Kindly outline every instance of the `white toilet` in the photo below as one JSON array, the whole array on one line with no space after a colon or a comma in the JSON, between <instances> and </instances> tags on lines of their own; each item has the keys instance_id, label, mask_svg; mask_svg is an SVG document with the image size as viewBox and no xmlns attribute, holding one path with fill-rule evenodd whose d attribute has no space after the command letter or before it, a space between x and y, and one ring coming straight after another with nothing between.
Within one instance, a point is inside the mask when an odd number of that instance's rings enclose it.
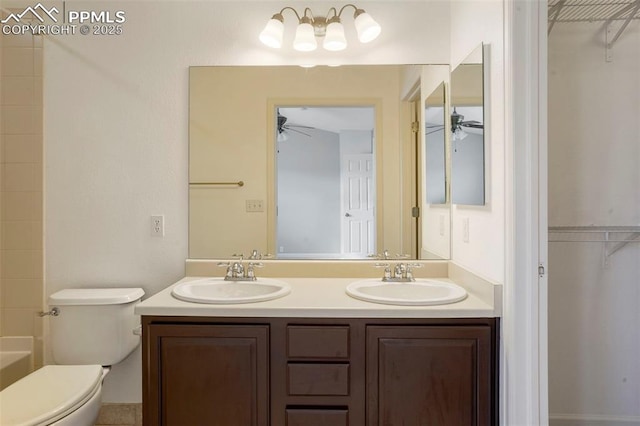
<instances>
[{"instance_id":1,"label":"white toilet","mask_svg":"<svg viewBox=\"0 0 640 426\"><path fill-rule=\"evenodd\" d=\"M138 346L140 339L137 332L140 322L138 316L134 315L134 307L145 293L141 288L114 288L110 289L67 289L52 294L49 299L49 305L53 312L50 321L50 327L53 358L57 365L47 365L16 382L0 392L0 426L24 425L87 426L93 425L97 419L101 403L102 382L110 366L121 362Z\"/></svg>"}]
</instances>

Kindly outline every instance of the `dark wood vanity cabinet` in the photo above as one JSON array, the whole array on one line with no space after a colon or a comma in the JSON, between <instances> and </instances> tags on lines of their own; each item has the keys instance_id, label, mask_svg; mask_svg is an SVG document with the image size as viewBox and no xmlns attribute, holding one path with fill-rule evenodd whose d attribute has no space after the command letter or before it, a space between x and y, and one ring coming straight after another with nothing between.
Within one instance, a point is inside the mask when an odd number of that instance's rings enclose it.
<instances>
[{"instance_id":1,"label":"dark wood vanity cabinet","mask_svg":"<svg viewBox=\"0 0 640 426\"><path fill-rule=\"evenodd\" d=\"M460 319L385 319L154 317L144 316L143 321L143 420L145 425L304 426L356 426L497 425L497 375L496 364L497 320L492 318Z\"/></svg>"},{"instance_id":2,"label":"dark wood vanity cabinet","mask_svg":"<svg viewBox=\"0 0 640 426\"><path fill-rule=\"evenodd\" d=\"M192 425L229 426L234 425L269 426L269 329L269 325L149 324L143 330L145 341L144 406L144 425Z\"/></svg>"},{"instance_id":3,"label":"dark wood vanity cabinet","mask_svg":"<svg viewBox=\"0 0 640 426\"><path fill-rule=\"evenodd\" d=\"M369 326L367 330L367 425L493 425L492 400L493 391L492 370L492 329L486 326Z\"/></svg>"}]
</instances>

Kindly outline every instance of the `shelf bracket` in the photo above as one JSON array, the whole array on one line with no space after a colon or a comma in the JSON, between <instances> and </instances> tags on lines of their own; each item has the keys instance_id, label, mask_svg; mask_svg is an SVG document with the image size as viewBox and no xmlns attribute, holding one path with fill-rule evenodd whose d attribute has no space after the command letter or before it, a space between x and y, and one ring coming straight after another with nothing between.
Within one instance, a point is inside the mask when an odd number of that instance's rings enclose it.
<instances>
[{"instance_id":1,"label":"shelf bracket","mask_svg":"<svg viewBox=\"0 0 640 426\"><path fill-rule=\"evenodd\" d=\"M629 244L635 242L639 239L640 239L640 232L634 232L627 237L622 241L620 241L616 244L611 247L606 253L607 257L610 257L618 251L620 250Z\"/></svg>"},{"instance_id":2,"label":"shelf bracket","mask_svg":"<svg viewBox=\"0 0 640 426\"><path fill-rule=\"evenodd\" d=\"M616 42L640 9L640 0L636 0L635 2L630 4L609 18L605 24L605 58L606 62L612 62L613 58L612 51L613 46ZM614 30L612 27L612 23L628 13L628 15L614 36Z\"/></svg>"},{"instance_id":3,"label":"shelf bracket","mask_svg":"<svg viewBox=\"0 0 640 426\"><path fill-rule=\"evenodd\" d=\"M551 32L553 27L557 21L558 18L566 0L559 0L558 2L549 9L549 17L548 36Z\"/></svg>"}]
</instances>

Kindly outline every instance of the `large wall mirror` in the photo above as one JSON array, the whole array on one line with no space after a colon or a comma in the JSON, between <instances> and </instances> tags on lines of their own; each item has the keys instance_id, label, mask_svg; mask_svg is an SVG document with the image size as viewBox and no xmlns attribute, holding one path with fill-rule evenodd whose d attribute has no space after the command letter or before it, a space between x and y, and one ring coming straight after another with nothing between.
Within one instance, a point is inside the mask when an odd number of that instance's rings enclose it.
<instances>
[{"instance_id":1,"label":"large wall mirror","mask_svg":"<svg viewBox=\"0 0 640 426\"><path fill-rule=\"evenodd\" d=\"M422 67L414 65L378 65L304 68L292 66L254 67L190 67L189 134L189 258L226 258L236 253L249 253L254 249L286 259L362 258L385 249L392 253L403 253L402 244L409 230L402 228L402 200L407 191L406 173L402 164L402 148L411 120L403 97L408 85L409 68ZM367 218L358 222L354 216L361 213L350 207L365 207ZM322 122L326 117L337 114L342 119L340 124ZM316 239L326 234L335 236L330 242ZM352 114L368 116L361 123ZM354 176L344 177L347 171L352 171Z\"/></svg>"},{"instance_id":2,"label":"large wall mirror","mask_svg":"<svg viewBox=\"0 0 640 426\"><path fill-rule=\"evenodd\" d=\"M485 205L485 143L484 136L485 132L484 107L484 69L483 46L481 44L451 72L451 143L452 173L451 194L453 203L460 205Z\"/></svg>"}]
</instances>

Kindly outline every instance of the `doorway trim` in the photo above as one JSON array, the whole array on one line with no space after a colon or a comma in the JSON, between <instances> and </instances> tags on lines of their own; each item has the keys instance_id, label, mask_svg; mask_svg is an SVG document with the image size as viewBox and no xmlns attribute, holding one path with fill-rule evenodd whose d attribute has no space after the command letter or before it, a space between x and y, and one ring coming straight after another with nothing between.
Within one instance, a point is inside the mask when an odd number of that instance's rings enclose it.
<instances>
[{"instance_id":1,"label":"doorway trim","mask_svg":"<svg viewBox=\"0 0 640 426\"><path fill-rule=\"evenodd\" d=\"M501 398L500 425L548 425L547 328L547 275L539 273L539 265L547 266L547 95L547 1L505 0L504 28L505 40L505 82L506 186L506 260L501 347L500 386Z\"/></svg>"}]
</instances>

